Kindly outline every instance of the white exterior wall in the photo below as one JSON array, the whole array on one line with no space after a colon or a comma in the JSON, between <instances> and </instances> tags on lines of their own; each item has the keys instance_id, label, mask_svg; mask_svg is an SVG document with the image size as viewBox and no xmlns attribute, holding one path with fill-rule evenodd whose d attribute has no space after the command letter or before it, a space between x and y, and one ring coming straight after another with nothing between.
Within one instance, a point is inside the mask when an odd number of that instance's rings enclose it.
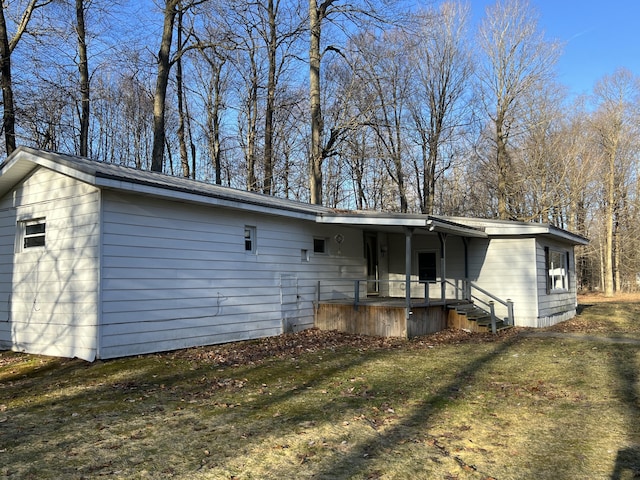
<instances>
[{"instance_id":1,"label":"white exterior wall","mask_svg":"<svg viewBox=\"0 0 640 480\"><path fill-rule=\"evenodd\" d=\"M538 289L539 316L538 321L536 326L541 327L550 326L555 324L572 318L576 315L577 297L574 247L556 242L551 242L547 239L536 241L536 257L537 269L539 273L537 291ZM569 258L570 263L568 270L569 288L565 291L553 291L547 294L547 277L545 251L545 247L562 252L566 256L567 251L570 253Z\"/></svg>"},{"instance_id":2,"label":"white exterior wall","mask_svg":"<svg viewBox=\"0 0 640 480\"><path fill-rule=\"evenodd\" d=\"M364 272L361 230L320 225L312 221L248 213L229 209L191 205L105 191L103 196L102 321L100 357L106 358L276 335L288 329L313 327L313 304L318 280L363 278ZM256 254L246 252L244 246L244 225L257 227ZM313 236L327 238L328 254L313 254ZM345 240L339 246L334 240L336 233L341 233ZM308 252L308 262L302 258L302 249Z\"/></svg>"},{"instance_id":3,"label":"white exterior wall","mask_svg":"<svg viewBox=\"0 0 640 480\"><path fill-rule=\"evenodd\" d=\"M100 194L96 188L40 167L0 201L0 347L31 353L80 358L91 361L95 358L97 345L98 305L99 216ZM44 217L46 221L45 248L29 248L15 253L18 221Z\"/></svg>"},{"instance_id":4,"label":"white exterior wall","mask_svg":"<svg viewBox=\"0 0 640 480\"><path fill-rule=\"evenodd\" d=\"M536 268L536 250L534 238L492 238L491 240L479 239L472 239L469 248L469 278L485 290L505 301L510 298L514 303L515 326L537 327L538 309L538 278ZM506 309L500 305L496 303L496 314L501 317L506 316ZM480 296L474 290L473 294Z\"/></svg>"}]
</instances>

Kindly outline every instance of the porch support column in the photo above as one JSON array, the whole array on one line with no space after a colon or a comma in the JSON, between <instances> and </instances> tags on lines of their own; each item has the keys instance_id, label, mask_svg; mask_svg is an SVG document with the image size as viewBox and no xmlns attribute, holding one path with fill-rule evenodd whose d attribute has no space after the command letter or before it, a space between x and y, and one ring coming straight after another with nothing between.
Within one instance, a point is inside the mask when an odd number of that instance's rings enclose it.
<instances>
[{"instance_id":1,"label":"porch support column","mask_svg":"<svg viewBox=\"0 0 640 480\"><path fill-rule=\"evenodd\" d=\"M406 317L407 321L410 317L411 311L411 283L412 251L412 240L413 228L405 228L405 298L405 303Z\"/></svg>"},{"instance_id":2,"label":"porch support column","mask_svg":"<svg viewBox=\"0 0 640 480\"><path fill-rule=\"evenodd\" d=\"M440 241L441 249L440 248L441 258L441 300L446 302L446 244L447 234L442 232L438 232L438 236Z\"/></svg>"},{"instance_id":3,"label":"porch support column","mask_svg":"<svg viewBox=\"0 0 640 480\"><path fill-rule=\"evenodd\" d=\"M464 295L466 300L470 300L471 296L470 295L469 262L468 253L469 243L471 242L471 238L467 237L462 237L464 248Z\"/></svg>"}]
</instances>

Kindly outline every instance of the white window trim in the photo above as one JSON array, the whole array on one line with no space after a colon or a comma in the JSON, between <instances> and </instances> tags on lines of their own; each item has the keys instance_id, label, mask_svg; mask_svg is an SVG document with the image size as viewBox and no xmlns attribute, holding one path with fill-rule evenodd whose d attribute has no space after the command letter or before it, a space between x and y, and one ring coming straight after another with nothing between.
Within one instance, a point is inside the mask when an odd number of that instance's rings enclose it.
<instances>
[{"instance_id":1,"label":"white window trim","mask_svg":"<svg viewBox=\"0 0 640 480\"><path fill-rule=\"evenodd\" d=\"M547 280L549 283L549 289L550 293L560 293L568 291L569 271L567 263L567 255L566 251L550 248L549 249L549 253L548 268L546 273L548 277ZM559 282L561 286L557 286Z\"/></svg>"},{"instance_id":2,"label":"white window trim","mask_svg":"<svg viewBox=\"0 0 640 480\"><path fill-rule=\"evenodd\" d=\"M255 226L245 225L244 228L244 249L246 254L250 254L255 255L257 251L257 229ZM251 247L249 250L247 247L247 242L250 242Z\"/></svg>"},{"instance_id":3,"label":"white window trim","mask_svg":"<svg viewBox=\"0 0 640 480\"><path fill-rule=\"evenodd\" d=\"M46 217L40 217L38 218L30 218L18 221L16 229L16 238L15 249L16 253L28 251L36 251L46 249ZM27 233L27 227L40 224L44 225L44 232L40 233L30 234ZM30 238L39 238L39 236L43 238L44 245L25 246L26 240Z\"/></svg>"}]
</instances>

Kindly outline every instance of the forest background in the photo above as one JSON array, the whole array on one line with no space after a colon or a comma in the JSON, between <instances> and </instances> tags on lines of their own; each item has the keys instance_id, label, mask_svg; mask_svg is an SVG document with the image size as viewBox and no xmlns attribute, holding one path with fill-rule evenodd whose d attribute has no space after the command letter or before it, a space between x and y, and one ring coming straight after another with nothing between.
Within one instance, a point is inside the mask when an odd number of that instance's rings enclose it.
<instances>
[{"instance_id":1,"label":"forest background","mask_svg":"<svg viewBox=\"0 0 640 480\"><path fill-rule=\"evenodd\" d=\"M0 11L0 81L2 88L2 157L21 145L86 156L100 160L342 209L364 209L547 222L591 238L590 245L579 250L576 265L580 288L613 293L640 290L640 182L638 176L640 80L623 67L599 79L590 94L577 97L558 81L555 65L562 54L562 42L546 37L539 27L536 7L523 0L500 0L488 7L482 20L472 27L467 2L410 2L394 0L165 0L7 0Z\"/></svg>"}]
</instances>

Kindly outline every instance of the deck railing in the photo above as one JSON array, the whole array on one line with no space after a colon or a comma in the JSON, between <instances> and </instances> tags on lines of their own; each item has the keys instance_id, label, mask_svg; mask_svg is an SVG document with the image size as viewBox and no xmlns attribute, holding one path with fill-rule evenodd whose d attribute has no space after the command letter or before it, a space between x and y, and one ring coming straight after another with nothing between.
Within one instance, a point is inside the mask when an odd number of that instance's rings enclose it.
<instances>
[{"instance_id":1,"label":"deck railing","mask_svg":"<svg viewBox=\"0 0 640 480\"><path fill-rule=\"evenodd\" d=\"M498 316L502 318L510 325L514 325L514 303L511 299L503 300L471 281L464 279L452 281L420 282L416 280L409 283L410 295L406 295L407 285L405 280L387 280L383 281L364 279L328 279L317 282L315 300L316 306L321 302L336 301L353 304L354 309L365 303L364 299L371 301L372 297L404 299L407 308L420 306L441 305L451 301L473 301L489 311L494 319Z\"/></svg>"},{"instance_id":2,"label":"deck railing","mask_svg":"<svg viewBox=\"0 0 640 480\"><path fill-rule=\"evenodd\" d=\"M387 280L383 281L363 279L332 279L318 281L316 288L316 302L323 302L333 301L352 302L356 308L360 304L365 303L365 299L371 299L376 297L387 298L406 299L406 280ZM434 282L426 283L415 281L410 281L410 298L412 306L421 306L428 305L433 302L441 298L432 296L436 290Z\"/></svg>"}]
</instances>

